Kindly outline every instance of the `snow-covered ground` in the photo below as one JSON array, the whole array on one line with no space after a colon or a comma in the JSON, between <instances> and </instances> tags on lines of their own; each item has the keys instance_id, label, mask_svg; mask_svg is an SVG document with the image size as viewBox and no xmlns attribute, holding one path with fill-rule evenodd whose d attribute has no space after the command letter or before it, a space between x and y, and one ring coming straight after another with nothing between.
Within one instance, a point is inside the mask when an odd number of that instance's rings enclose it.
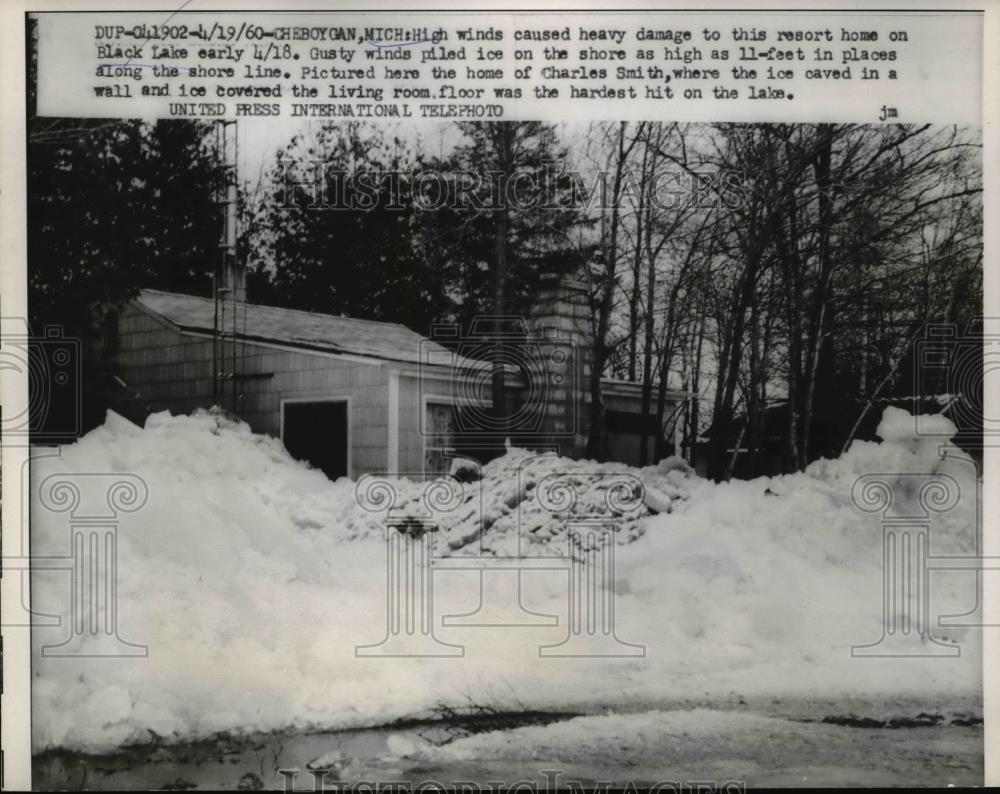
<instances>
[{"instance_id":1,"label":"snow-covered ground","mask_svg":"<svg viewBox=\"0 0 1000 794\"><path fill-rule=\"evenodd\" d=\"M336 781L356 784L354 790L373 791L391 781L409 783L409 790L490 791L585 790L624 790L696 791L713 781L718 791L740 792L749 787L981 785L983 780L983 726L926 719L916 726L898 730L778 718L730 708L695 708L627 713L605 713L476 734L435 747L445 729L422 727L351 730L333 733L290 732L235 738L225 735L205 741L175 745L138 745L103 756L87 756L55 750L35 759L33 783L39 790L141 790L151 788L227 790L258 784L270 790L332 790Z\"/></svg>"},{"instance_id":2,"label":"snow-covered ground","mask_svg":"<svg viewBox=\"0 0 1000 794\"><path fill-rule=\"evenodd\" d=\"M618 475L644 486L646 501L614 517L618 542L613 585L617 636L646 650L630 658L541 658L538 648L566 637L567 571L537 569L522 574L521 602L531 612L558 615L558 625L488 627L440 625L441 616L468 613L481 598L477 571L441 569L434 577L436 635L441 641L466 648L461 658L358 658L355 646L379 642L385 633L386 569L383 516L359 505L355 482L329 480L291 459L279 442L209 412L181 418L154 414L141 429L116 416L78 442L34 463L33 484L53 473L116 472L140 475L150 490L146 506L121 520L118 587L119 631L124 639L149 646L148 659L50 658L39 647L61 641L65 628L34 630L33 747L100 751L151 740L180 741L218 733L377 725L449 705L598 712L749 702L819 715L848 712L877 717L933 711L946 715L981 713L981 646L975 629L937 629L937 638L961 648L959 658L851 658L851 646L877 641L882 633L882 534L879 514L864 513L852 502L852 486L861 474L934 471L950 475L963 491L956 507L933 521L932 553L975 555L977 479L970 460L950 444L939 452L940 438L914 438L912 416L887 408L880 431L883 443L857 443L840 460L816 462L803 474L713 485L673 463L640 471L621 466L532 458L518 449L485 467L480 482L467 483L460 506L440 515L435 547L444 555L509 554L519 546L525 554L566 553L565 531L535 497L551 473L574 478L591 512L605 509L608 484ZM975 605L975 575L968 572L932 572L930 616L965 612ZM33 503L32 553L68 554L68 517ZM33 609L67 616L69 580L65 572L38 572L33 577ZM515 577L496 574L484 578L485 599L516 604ZM415 515L422 483L396 484L405 515ZM890 478L904 502L913 502L905 478ZM653 732L666 730L651 716Z\"/></svg>"},{"instance_id":3,"label":"snow-covered ground","mask_svg":"<svg viewBox=\"0 0 1000 794\"><path fill-rule=\"evenodd\" d=\"M743 791L745 786L882 786L971 785L982 781L981 736L974 728L917 727L905 730L863 729L813 721L795 721L752 713L699 708L683 710L585 716L541 726L530 726L463 737L441 747L400 739L388 742L388 752L375 763L352 762L339 753L317 760L322 768L346 780L533 780L550 789L577 781L587 785L654 787L659 783L674 783L666 790L677 790L694 781L712 781L719 790Z\"/></svg>"}]
</instances>

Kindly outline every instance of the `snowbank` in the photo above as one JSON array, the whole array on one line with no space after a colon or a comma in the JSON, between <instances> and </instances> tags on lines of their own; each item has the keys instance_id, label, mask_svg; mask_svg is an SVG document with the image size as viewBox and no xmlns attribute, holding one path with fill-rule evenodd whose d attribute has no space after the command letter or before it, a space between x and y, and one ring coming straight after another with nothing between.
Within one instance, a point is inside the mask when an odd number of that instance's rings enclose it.
<instances>
[{"instance_id":1,"label":"snowbank","mask_svg":"<svg viewBox=\"0 0 1000 794\"><path fill-rule=\"evenodd\" d=\"M584 507L601 512L608 501L596 472L642 479L647 502L619 518L615 584L617 636L646 647L645 658L539 658L538 645L558 643L566 634L566 571L524 572L518 594L515 577L460 571L435 572L435 618L471 611L480 597L519 600L531 611L559 615L559 626L494 628L446 626L435 629L441 641L466 646L463 659L357 658L355 645L378 642L385 633L386 563L382 516L359 507L353 481L333 482L291 459L280 442L204 411L189 417L151 416L142 430L116 416L55 457L39 458L31 471L36 484L53 472L128 472L141 476L150 489L147 505L121 522L119 549L119 629L124 640L149 645L148 659L70 659L40 656L40 646L61 642L65 628L34 630L33 726L35 751L57 746L97 750L160 738L171 741L230 731L373 725L447 704L479 703L508 708L650 707L655 704L740 698L824 698L878 711L910 701L941 709L978 702L981 671L978 634L962 627L939 631L963 650L960 659L851 659L850 646L879 639L882 625L880 516L862 513L851 500L852 483L863 473L943 471L974 495L977 483L971 460L951 445L939 456L939 439L914 439L912 417L887 408L880 434L885 443L857 443L841 460L817 462L804 474L717 485L697 479L675 460L640 471L618 466L531 457L518 449L484 467L480 479L465 483L471 501L442 517L437 547L443 553L509 554L520 535L534 551L557 548L562 530L537 503L538 484L553 472L579 477ZM965 498L934 527L935 550L974 554L975 499ZM932 614L966 611L976 603L972 573L932 574ZM67 554L67 517L45 509L33 502L33 554ZM66 617L67 573L39 571L33 581L33 608ZM400 495L416 504L420 484L402 483Z\"/></svg>"}]
</instances>

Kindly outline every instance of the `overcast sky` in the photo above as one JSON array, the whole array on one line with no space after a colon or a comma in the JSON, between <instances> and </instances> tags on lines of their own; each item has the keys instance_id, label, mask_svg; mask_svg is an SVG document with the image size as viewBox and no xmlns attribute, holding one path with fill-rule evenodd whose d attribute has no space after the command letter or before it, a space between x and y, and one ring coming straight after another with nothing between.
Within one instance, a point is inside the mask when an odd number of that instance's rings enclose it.
<instances>
[{"instance_id":1,"label":"overcast sky","mask_svg":"<svg viewBox=\"0 0 1000 794\"><path fill-rule=\"evenodd\" d=\"M278 117L242 118L238 122L239 148L239 174L241 183L249 181L252 190L260 176L262 165L265 170L271 166L278 151L288 144L294 135L312 126L318 127L325 123L331 123L330 119L311 120L300 118ZM401 123L384 123L387 133L397 135L419 147L420 151L432 155L444 155L454 147L460 136L454 124L437 120L429 120Z\"/></svg>"}]
</instances>

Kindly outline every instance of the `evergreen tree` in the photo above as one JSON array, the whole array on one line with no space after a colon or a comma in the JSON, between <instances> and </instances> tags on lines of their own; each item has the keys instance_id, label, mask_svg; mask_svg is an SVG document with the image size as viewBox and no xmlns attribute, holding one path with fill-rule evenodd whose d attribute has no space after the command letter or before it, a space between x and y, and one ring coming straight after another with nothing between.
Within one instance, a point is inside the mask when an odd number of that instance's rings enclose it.
<instances>
[{"instance_id":1,"label":"evergreen tree","mask_svg":"<svg viewBox=\"0 0 1000 794\"><path fill-rule=\"evenodd\" d=\"M466 139L446 158L426 163L443 174L449 192L447 203L436 211L429 228L442 269L452 281L453 313L465 328L477 315L528 315L543 275L577 272L584 263L576 233L589 223L584 209L574 203L578 195L568 167L569 154L559 141L555 125L532 121L486 123L470 122L458 125Z\"/></svg>"},{"instance_id":2,"label":"evergreen tree","mask_svg":"<svg viewBox=\"0 0 1000 794\"><path fill-rule=\"evenodd\" d=\"M206 142L209 125L184 121L113 121L33 118L29 123L27 248L29 324L36 334L53 325L81 341L84 430L102 421L108 402L116 313L125 301L147 287L210 295L221 230L221 216L213 194L220 174L216 157Z\"/></svg>"},{"instance_id":3,"label":"evergreen tree","mask_svg":"<svg viewBox=\"0 0 1000 794\"><path fill-rule=\"evenodd\" d=\"M352 123L344 125L325 125L312 133L299 134L279 153L268 184L268 192L251 221L250 294L256 302L362 318L399 322L424 332L445 308L445 281L418 252L415 238L418 232L410 176L416 165L411 149L398 139L390 139L379 126Z\"/></svg>"}]
</instances>

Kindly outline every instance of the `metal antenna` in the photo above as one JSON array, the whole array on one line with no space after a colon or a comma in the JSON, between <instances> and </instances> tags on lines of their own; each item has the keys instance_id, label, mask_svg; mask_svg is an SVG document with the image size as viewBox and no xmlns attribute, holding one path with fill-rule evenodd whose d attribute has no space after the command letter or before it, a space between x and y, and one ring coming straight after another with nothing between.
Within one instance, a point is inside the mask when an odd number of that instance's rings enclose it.
<instances>
[{"instance_id":1,"label":"metal antenna","mask_svg":"<svg viewBox=\"0 0 1000 794\"><path fill-rule=\"evenodd\" d=\"M237 153L238 142L236 120L219 120L215 121L215 141L222 177L215 197L221 209L222 224L219 247L220 252L214 282L213 401L234 413L238 413L237 385L239 362L237 346L240 317L240 304L245 302L245 286L237 255ZM242 318L245 325L245 305Z\"/></svg>"}]
</instances>

